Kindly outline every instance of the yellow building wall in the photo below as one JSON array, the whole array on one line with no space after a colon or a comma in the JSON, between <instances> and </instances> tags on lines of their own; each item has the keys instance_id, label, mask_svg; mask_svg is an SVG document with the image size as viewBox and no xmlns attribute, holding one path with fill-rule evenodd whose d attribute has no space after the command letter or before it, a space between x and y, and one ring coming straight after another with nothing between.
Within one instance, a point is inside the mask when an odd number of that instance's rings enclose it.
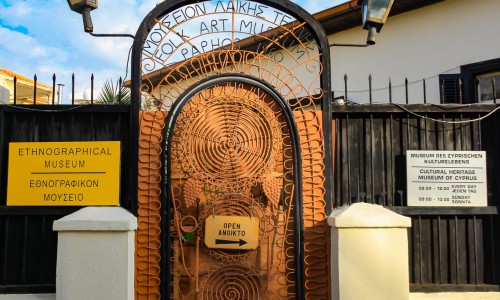
<instances>
[{"instance_id":1,"label":"yellow building wall","mask_svg":"<svg viewBox=\"0 0 500 300\"><path fill-rule=\"evenodd\" d=\"M5 88L0 90L0 99L2 103L9 104L14 104L14 78L17 78L16 87L16 104L34 104L34 88L35 84L34 80L6 69L0 67L0 87ZM36 104L50 104L52 101L52 87L46 84L37 81L36 88Z\"/></svg>"}]
</instances>

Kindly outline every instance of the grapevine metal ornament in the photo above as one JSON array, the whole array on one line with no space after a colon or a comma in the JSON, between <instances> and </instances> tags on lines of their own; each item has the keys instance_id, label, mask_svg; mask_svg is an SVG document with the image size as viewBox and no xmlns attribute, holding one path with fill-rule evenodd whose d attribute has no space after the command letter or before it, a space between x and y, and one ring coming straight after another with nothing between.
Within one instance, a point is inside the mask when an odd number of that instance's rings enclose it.
<instances>
[{"instance_id":1,"label":"grapevine metal ornament","mask_svg":"<svg viewBox=\"0 0 500 300\"><path fill-rule=\"evenodd\" d=\"M329 177L331 136L330 84L328 44L321 27L311 16L293 3L282 0L255 1L237 0L204 1L177 0L160 3L146 18L136 36L132 85L134 99L141 99L143 110L140 122L148 127L140 132L140 153L144 153L143 169L139 168L140 193L146 199L139 202L138 254L140 253L136 282L138 299L267 299L328 299L328 261L324 251L327 247L326 215L330 209L324 198L332 192ZM254 250L208 249L203 241L205 219L214 216L245 216L259 219L259 247ZM158 195L150 181L157 182L156 171L164 163L165 181L163 207L148 205ZM163 143L167 160L147 152L152 144L155 148ZM161 233L153 231L155 215L161 215ZM159 264L156 250L149 246L163 245L162 258Z\"/></svg>"}]
</instances>

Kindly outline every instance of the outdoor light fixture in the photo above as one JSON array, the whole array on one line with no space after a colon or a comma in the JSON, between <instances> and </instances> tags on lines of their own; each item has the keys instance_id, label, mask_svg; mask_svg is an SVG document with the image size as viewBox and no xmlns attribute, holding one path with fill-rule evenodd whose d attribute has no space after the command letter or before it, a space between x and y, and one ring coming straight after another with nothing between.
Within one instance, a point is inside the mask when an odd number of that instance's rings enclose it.
<instances>
[{"instance_id":1,"label":"outdoor light fixture","mask_svg":"<svg viewBox=\"0 0 500 300\"><path fill-rule=\"evenodd\" d=\"M98 0L67 0L68 3L71 9L76 12L82 14L84 27L84 31L95 37L129 37L133 39L136 37L130 34L97 34L93 33L93 26L91 17L90 12L98 7Z\"/></svg>"},{"instance_id":2,"label":"outdoor light fixture","mask_svg":"<svg viewBox=\"0 0 500 300\"><path fill-rule=\"evenodd\" d=\"M393 4L394 0L358 0L358 5L362 5L362 16L363 28L369 31L367 40L367 44L371 45L375 44L375 35L380 31L388 17L391 8Z\"/></svg>"},{"instance_id":3,"label":"outdoor light fixture","mask_svg":"<svg viewBox=\"0 0 500 300\"><path fill-rule=\"evenodd\" d=\"M82 14L85 32L90 33L94 32L93 31L93 26L90 11L97 8L98 6L98 0L67 0L68 3L71 9L72 10L78 13Z\"/></svg>"}]
</instances>

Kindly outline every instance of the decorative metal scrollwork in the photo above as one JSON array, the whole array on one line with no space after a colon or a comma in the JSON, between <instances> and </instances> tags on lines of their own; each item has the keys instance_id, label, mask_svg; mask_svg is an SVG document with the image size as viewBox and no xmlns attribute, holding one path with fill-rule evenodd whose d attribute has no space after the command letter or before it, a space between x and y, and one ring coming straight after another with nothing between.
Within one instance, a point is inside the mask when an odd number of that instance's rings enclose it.
<instances>
[{"instance_id":1,"label":"decorative metal scrollwork","mask_svg":"<svg viewBox=\"0 0 500 300\"><path fill-rule=\"evenodd\" d=\"M200 293L200 299L205 300L256 300L261 299L262 285L258 272L249 268L244 266L231 264L217 268L207 275L202 284L202 287Z\"/></svg>"},{"instance_id":2,"label":"decorative metal scrollwork","mask_svg":"<svg viewBox=\"0 0 500 300\"><path fill-rule=\"evenodd\" d=\"M145 112L141 117L141 151L150 161L141 161L140 180L144 201L139 202L139 222L149 226L138 230L140 262L137 272L138 299L159 299L159 277L159 244L165 245L155 224L165 207L157 206L159 188L151 187L159 182L159 168L164 162L156 150L164 138L162 128L166 130L169 168L163 173L169 177L167 189L171 210L166 213L173 219L161 229L168 232L170 260L167 268L170 294L173 299L291 299L296 297L296 285L303 285L306 299L327 299L328 291L319 287L327 287L327 258L323 255L327 245L325 217L324 162L322 115L316 108L323 96L323 51L315 38L317 30L278 1L219 0L197 1L172 1L158 5L169 8L153 14L153 19L143 27L149 30L141 49L141 93ZM224 250L206 249L203 240L205 219L213 214L259 217L259 247L255 250ZM236 74L262 83L286 101L296 123L302 161L303 184L301 195L296 195L295 179L300 170L294 170L291 130L281 107L258 86L231 81L206 88L190 98L180 111L173 111L181 96L204 81L227 73ZM303 271L297 261L296 226L299 221L304 224ZM302 197L303 219L297 220L294 197ZM178 116L174 124L164 124L172 114ZM304 282L296 282L298 272L304 272ZM147 151L152 144L155 148L154 156Z\"/></svg>"},{"instance_id":3,"label":"decorative metal scrollwork","mask_svg":"<svg viewBox=\"0 0 500 300\"><path fill-rule=\"evenodd\" d=\"M229 83L213 87L200 93L186 105L181 114L177 130L183 134L175 135L174 141L176 145L183 145L173 150L178 159L187 162L183 166L183 172L188 173L199 181L229 192L239 191L244 187L252 184L263 174L269 173L274 170L277 163L277 157L281 151L281 136L282 126L278 121L269 101L265 102L264 97L260 98L257 89L234 83Z\"/></svg>"}]
</instances>

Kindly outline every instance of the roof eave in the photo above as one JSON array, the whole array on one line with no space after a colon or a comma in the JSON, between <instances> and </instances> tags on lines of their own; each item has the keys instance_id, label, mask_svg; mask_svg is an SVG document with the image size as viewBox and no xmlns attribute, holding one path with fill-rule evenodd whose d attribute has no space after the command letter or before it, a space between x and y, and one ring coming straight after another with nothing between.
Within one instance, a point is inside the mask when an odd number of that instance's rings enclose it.
<instances>
[{"instance_id":1,"label":"roof eave","mask_svg":"<svg viewBox=\"0 0 500 300\"><path fill-rule=\"evenodd\" d=\"M360 6L357 5L357 0L353 0L317 13L313 15L321 24L328 35L357 27L362 25ZM395 1L392 7L389 17L404 13L413 10L440 2L447 1L445 0L405 0L403 1Z\"/></svg>"}]
</instances>

